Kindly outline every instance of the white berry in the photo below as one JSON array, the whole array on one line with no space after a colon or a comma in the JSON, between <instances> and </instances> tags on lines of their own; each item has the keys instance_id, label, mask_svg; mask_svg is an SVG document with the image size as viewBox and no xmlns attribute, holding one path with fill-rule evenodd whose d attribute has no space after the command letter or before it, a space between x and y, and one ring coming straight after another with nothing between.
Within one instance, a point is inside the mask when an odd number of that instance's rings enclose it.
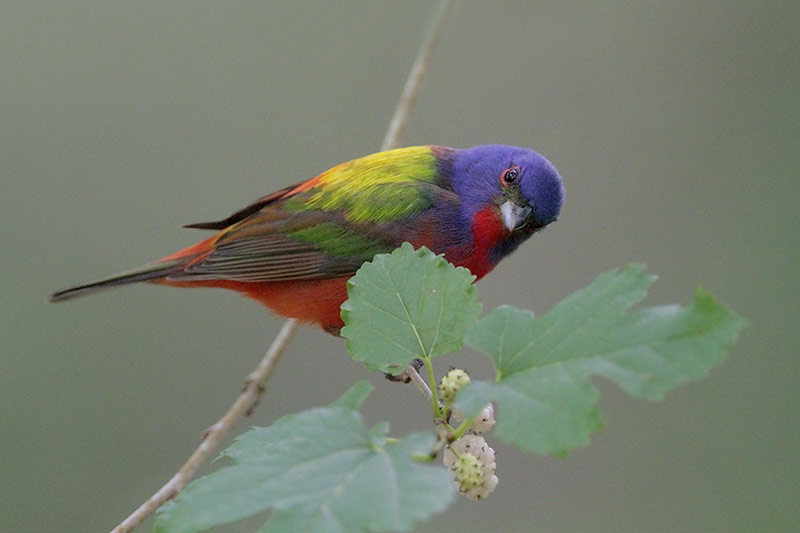
<instances>
[{"instance_id":1,"label":"white berry","mask_svg":"<svg viewBox=\"0 0 800 533\"><path fill-rule=\"evenodd\" d=\"M484 498L494 491L499 480L496 475L496 464L494 450L488 445L483 437L479 435L465 435L446 447L443 456L443 464L453 471L455 477L454 481L460 492L471 500L476 501Z\"/></svg>"},{"instance_id":2,"label":"white berry","mask_svg":"<svg viewBox=\"0 0 800 533\"><path fill-rule=\"evenodd\" d=\"M496 422L494 414L493 404L490 403L474 418L472 424L469 429L472 433L480 434L490 431L495 426ZM454 409L452 415L456 422L459 423L463 421L463 417L462 413Z\"/></svg>"}]
</instances>

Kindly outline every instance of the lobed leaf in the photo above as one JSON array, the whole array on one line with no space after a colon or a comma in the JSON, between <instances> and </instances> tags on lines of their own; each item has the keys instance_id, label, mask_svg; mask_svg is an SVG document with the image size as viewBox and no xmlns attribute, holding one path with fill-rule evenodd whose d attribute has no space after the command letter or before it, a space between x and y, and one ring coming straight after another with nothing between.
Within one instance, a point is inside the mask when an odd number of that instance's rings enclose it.
<instances>
[{"instance_id":1,"label":"lobed leaf","mask_svg":"<svg viewBox=\"0 0 800 533\"><path fill-rule=\"evenodd\" d=\"M283 417L267 428L255 428L240 436L224 453L234 464L197 480L189 485L175 501L160 507L156 523L156 531L183 532L201 531L273 510L262 531L317 531L322 532L409 531L415 523L445 509L455 497L452 482L446 470L412 460L412 453L428 451L433 443L432 435L412 434L398 441L386 442L388 424L382 423L367 431L360 414L345 406L359 404L365 395L366 385L358 384L332 406L314 409Z\"/></svg>"},{"instance_id":2,"label":"lobed leaf","mask_svg":"<svg viewBox=\"0 0 800 533\"><path fill-rule=\"evenodd\" d=\"M528 311L505 306L495 309L468 333L464 342L486 352L493 359L497 374L495 381L474 382L459 393L455 406L468 416L473 416L487 403L494 402L500 410L495 431L500 438L523 449L544 453L564 454L568 449L587 445L590 434L603 426L595 404L599 394L589 380L590 375L601 375L613 381L630 394L657 401L670 389L686 381L703 375L722 360L744 322L739 316L714 302L708 293L698 289L693 305L683 308L675 305L625 312L643 299L654 277L645 274L643 265L632 265L622 270L613 270L598 277L592 284L568 297L543 316L536 318Z\"/></svg>"},{"instance_id":3,"label":"lobed leaf","mask_svg":"<svg viewBox=\"0 0 800 533\"><path fill-rule=\"evenodd\" d=\"M374 389L374 387L369 381L361 380L351 387L341 396L338 399L331 403L331 406L338 406L345 407L352 410L358 410L366 399Z\"/></svg>"},{"instance_id":4,"label":"lobed leaf","mask_svg":"<svg viewBox=\"0 0 800 533\"><path fill-rule=\"evenodd\" d=\"M467 269L454 267L441 256L437 256L424 247L416 251L409 243L405 243L390 254L378 254L373 261L363 265L348 283L349 298L342 306L342 317L346 325L340 333L347 339L347 347L353 358L370 368L393 374L400 374L414 358L435 356L460 349L465 332L476 322L481 310L473 284L474 278Z\"/></svg>"}]
</instances>

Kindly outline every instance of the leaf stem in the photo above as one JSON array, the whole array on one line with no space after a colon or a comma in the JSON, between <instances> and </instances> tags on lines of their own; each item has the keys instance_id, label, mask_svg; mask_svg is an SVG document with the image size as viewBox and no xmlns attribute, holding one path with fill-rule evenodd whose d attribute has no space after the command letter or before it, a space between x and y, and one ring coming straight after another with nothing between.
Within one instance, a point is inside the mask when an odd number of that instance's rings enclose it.
<instances>
[{"instance_id":1,"label":"leaf stem","mask_svg":"<svg viewBox=\"0 0 800 533\"><path fill-rule=\"evenodd\" d=\"M472 424L473 420L471 418L466 420L462 421L460 425L452 432L452 436L453 440L460 438L469 428Z\"/></svg>"},{"instance_id":2,"label":"leaf stem","mask_svg":"<svg viewBox=\"0 0 800 533\"><path fill-rule=\"evenodd\" d=\"M437 456L440 450L459 438L468 430L472 423L472 420L464 420L454 431L449 424L440 419L440 423L447 431L437 430L437 439L430 451L428 452L427 457L434 458Z\"/></svg>"},{"instance_id":3,"label":"leaf stem","mask_svg":"<svg viewBox=\"0 0 800 533\"><path fill-rule=\"evenodd\" d=\"M424 361L428 376L428 382L431 392L431 398L434 416L436 418L440 418L443 416L442 407L438 395L438 391L431 357L425 355L422 359Z\"/></svg>"}]
</instances>

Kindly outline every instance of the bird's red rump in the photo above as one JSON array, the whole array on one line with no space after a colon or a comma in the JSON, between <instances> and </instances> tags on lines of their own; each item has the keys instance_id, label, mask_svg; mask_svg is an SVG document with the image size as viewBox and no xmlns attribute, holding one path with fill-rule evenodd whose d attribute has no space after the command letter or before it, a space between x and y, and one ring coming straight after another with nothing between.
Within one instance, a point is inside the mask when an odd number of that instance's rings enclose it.
<instances>
[{"instance_id":1,"label":"bird's red rump","mask_svg":"<svg viewBox=\"0 0 800 533\"><path fill-rule=\"evenodd\" d=\"M177 281L166 278L156 279L154 283L173 286L193 288L200 287L213 287L234 290L258 301L280 315L295 318L301 321L318 325L327 331L337 334L343 325L340 314L340 305L347 297L346 283L350 276L333 278L302 280L289 280L277 282L247 282L220 279L214 280L191 280ZM166 261L183 258L188 258L187 266L203 259L213 250L213 245L218 236L214 236L159 260Z\"/></svg>"},{"instance_id":2,"label":"bird's red rump","mask_svg":"<svg viewBox=\"0 0 800 533\"><path fill-rule=\"evenodd\" d=\"M317 324L327 331L337 334L343 325L340 314L340 304L347 299L346 283L350 276L309 280L294 280L275 282L243 282L226 280L171 281L163 278L155 283L181 287L213 287L235 290L260 302L280 315L295 318L303 322Z\"/></svg>"}]
</instances>

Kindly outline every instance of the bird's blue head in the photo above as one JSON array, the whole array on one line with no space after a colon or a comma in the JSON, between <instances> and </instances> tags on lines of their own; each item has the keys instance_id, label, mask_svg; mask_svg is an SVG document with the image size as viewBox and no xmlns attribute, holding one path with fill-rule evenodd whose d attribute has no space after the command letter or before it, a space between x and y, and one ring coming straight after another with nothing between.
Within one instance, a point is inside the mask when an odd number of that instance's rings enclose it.
<instances>
[{"instance_id":1,"label":"bird's blue head","mask_svg":"<svg viewBox=\"0 0 800 533\"><path fill-rule=\"evenodd\" d=\"M501 145L483 145L457 151L452 163L452 185L461 198L462 207L468 218L472 220L479 211L496 206L506 228L513 234L525 233L530 234L556 220L563 205L565 193L562 180L554 166L545 158L531 149Z\"/></svg>"}]
</instances>

